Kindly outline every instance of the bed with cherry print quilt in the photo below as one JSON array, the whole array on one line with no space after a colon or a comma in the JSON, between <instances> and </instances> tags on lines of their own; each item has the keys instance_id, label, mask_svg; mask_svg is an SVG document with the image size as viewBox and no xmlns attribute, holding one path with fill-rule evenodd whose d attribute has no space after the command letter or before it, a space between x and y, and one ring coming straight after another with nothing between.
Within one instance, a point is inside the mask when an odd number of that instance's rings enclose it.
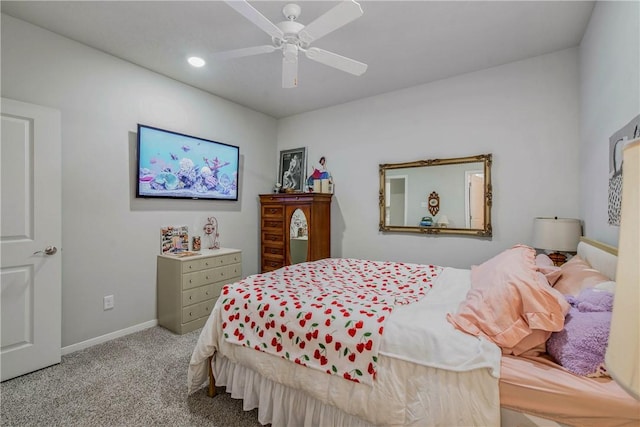
<instances>
[{"instance_id":1,"label":"bed with cherry print quilt","mask_svg":"<svg viewBox=\"0 0 640 427\"><path fill-rule=\"evenodd\" d=\"M288 266L272 272L250 276L237 283L226 285L202 331L192 355L188 373L189 394L199 390L208 380L225 387L232 397L243 399L244 410L258 409L258 419L263 424L298 426L303 425L398 425L409 426L438 425L500 425L498 381L500 365L500 349L485 339L466 334L454 328L446 319L446 313L455 311L470 289L470 271L431 265L335 258Z\"/></svg>"}]
</instances>

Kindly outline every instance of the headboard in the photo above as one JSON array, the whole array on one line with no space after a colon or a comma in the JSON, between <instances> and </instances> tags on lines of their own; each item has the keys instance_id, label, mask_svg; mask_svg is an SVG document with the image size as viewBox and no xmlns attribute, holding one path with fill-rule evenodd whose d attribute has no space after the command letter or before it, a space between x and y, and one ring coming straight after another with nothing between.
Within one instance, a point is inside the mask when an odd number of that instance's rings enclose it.
<instances>
[{"instance_id":1,"label":"headboard","mask_svg":"<svg viewBox=\"0 0 640 427\"><path fill-rule=\"evenodd\" d=\"M581 237L577 249L577 253L580 257L588 262L592 267L608 277L612 280L615 280L617 263L617 249L614 247L585 237Z\"/></svg>"}]
</instances>

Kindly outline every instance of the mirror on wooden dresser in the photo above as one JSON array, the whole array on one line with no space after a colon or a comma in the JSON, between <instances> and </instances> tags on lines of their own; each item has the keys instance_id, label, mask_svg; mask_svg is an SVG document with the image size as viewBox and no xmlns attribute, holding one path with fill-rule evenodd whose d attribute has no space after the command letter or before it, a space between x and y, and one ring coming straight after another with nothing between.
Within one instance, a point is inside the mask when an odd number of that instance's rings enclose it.
<instances>
[{"instance_id":1,"label":"mirror on wooden dresser","mask_svg":"<svg viewBox=\"0 0 640 427\"><path fill-rule=\"evenodd\" d=\"M492 154L483 154L474 156L442 159L431 159L379 165L379 207L380 215L379 230L386 232L405 232L444 235L472 235L486 237L492 236L491 214L492 198L491 168L492 162Z\"/></svg>"},{"instance_id":2,"label":"mirror on wooden dresser","mask_svg":"<svg viewBox=\"0 0 640 427\"><path fill-rule=\"evenodd\" d=\"M308 245L308 222L305 213L300 208L296 208L292 215L290 222L290 230L289 237L290 241L289 248L289 253L291 264L295 264L305 262L307 261Z\"/></svg>"}]
</instances>

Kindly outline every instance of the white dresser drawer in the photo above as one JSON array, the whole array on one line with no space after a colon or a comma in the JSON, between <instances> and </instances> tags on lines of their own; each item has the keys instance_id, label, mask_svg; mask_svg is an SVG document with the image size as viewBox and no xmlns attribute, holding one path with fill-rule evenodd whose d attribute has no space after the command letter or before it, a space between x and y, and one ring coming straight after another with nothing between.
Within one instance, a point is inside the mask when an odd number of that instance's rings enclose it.
<instances>
[{"instance_id":1,"label":"white dresser drawer","mask_svg":"<svg viewBox=\"0 0 640 427\"><path fill-rule=\"evenodd\" d=\"M182 292L182 306L185 307L219 296L221 290L225 283L220 283L218 284L211 284L190 289L186 290Z\"/></svg>"}]
</instances>

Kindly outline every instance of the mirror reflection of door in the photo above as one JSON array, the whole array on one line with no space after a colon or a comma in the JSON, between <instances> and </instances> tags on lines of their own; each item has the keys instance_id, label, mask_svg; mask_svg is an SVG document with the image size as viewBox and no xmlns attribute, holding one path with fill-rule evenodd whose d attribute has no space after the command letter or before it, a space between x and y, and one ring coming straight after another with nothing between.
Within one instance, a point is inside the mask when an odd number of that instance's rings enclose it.
<instances>
[{"instance_id":1,"label":"mirror reflection of door","mask_svg":"<svg viewBox=\"0 0 640 427\"><path fill-rule=\"evenodd\" d=\"M387 187L385 193L387 198L386 203L386 225L402 226L406 225L407 217L407 202L406 198L407 192L408 180L408 176L392 176L387 179Z\"/></svg>"},{"instance_id":2,"label":"mirror reflection of door","mask_svg":"<svg viewBox=\"0 0 640 427\"><path fill-rule=\"evenodd\" d=\"M307 218L302 210L298 208L293 212L290 223L290 231L289 235L290 239L289 245L290 253L290 258L291 264L295 264L305 262L307 261L308 245L308 236L309 234Z\"/></svg>"},{"instance_id":3,"label":"mirror reflection of door","mask_svg":"<svg viewBox=\"0 0 640 427\"><path fill-rule=\"evenodd\" d=\"M465 173L467 194L466 201L466 227L474 229L480 229L484 228L484 175L483 171L466 171Z\"/></svg>"}]
</instances>

